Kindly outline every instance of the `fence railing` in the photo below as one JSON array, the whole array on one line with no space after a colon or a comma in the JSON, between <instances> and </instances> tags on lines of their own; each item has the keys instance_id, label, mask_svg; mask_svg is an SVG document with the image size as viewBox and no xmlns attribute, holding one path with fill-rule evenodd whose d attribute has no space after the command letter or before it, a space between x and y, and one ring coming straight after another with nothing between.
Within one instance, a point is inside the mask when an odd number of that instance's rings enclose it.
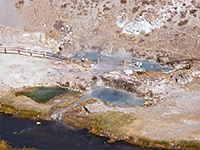
<instances>
[{"instance_id":1,"label":"fence railing","mask_svg":"<svg viewBox=\"0 0 200 150\"><path fill-rule=\"evenodd\" d=\"M200 61L200 58L196 58L195 57L191 58L186 58L176 59L166 62L166 64L170 65L171 63L171 65L176 63L180 64L178 63L187 63L185 64L190 63L191 63Z\"/></svg>"},{"instance_id":2,"label":"fence railing","mask_svg":"<svg viewBox=\"0 0 200 150\"><path fill-rule=\"evenodd\" d=\"M64 60L73 61L73 58L70 58L62 56L58 54L53 53L44 51L33 50L20 48L14 47L0 47L0 54L15 54L28 56L33 57L37 57L42 58L49 59ZM186 58L176 59L166 62L167 65L171 65L177 63L187 63L200 62L200 58L196 58L192 57L194 58ZM100 64L100 60L98 57L97 64ZM126 65L126 60L124 60L124 65Z\"/></svg>"},{"instance_id":3,"label":"fence railing","mask_svg":"<svg viewBox=\"0 0 200 150\"><path fill-rule=\"evenodd\" d=\"M68 58L54 53L44 51L32 50L19 48L9 47L0 47L0 54L15 54L28 56L35 57L50 59L66 60L68 60Z\"/></svg>"}]
</instances>

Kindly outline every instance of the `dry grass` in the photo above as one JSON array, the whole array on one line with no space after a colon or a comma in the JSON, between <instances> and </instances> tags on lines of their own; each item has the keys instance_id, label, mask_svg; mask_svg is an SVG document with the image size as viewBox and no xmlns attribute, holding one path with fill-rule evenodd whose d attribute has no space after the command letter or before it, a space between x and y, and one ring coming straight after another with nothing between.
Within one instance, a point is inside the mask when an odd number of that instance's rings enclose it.
<instances>
[{"instance_id":1,"label":"dry grass","mask_svg":"<svg viewBox=\"0 0 200 150\"><path fill-rule=\"evenodd\" d=\"M41 116L41 113L36 111L25 110L21 110L21 108L18 113L18 116L22 118L37 118Z\"/></svg>"},{"instance_id":2,"label":"dry grass","mask_svg":"<svg viewBox=\"0 0 200 150\"><path fill-rule=\"evenodd\" d=\"M0 107L0 112L8 114L12 114L16 113L16 108L14 106L5 104L2 104Z\"/></svg>"},{"instance_id":3,"label":"dry grass","mask_svg":"<svg viewBox=\"0 0 200 150\"><path fill-rule=\"evenodd\" d=\"M185 149L193 149L191 150L195 149L193 150L199 150L200 148L200 141L194 141L196 140L191 141L187 141L183 140L179 142L178 141L178 146L179 146Z\"/></svg>"},{"instance_id":4,"label":"dry grass","mask_svg":"<svg viewBox=\"0 0 200 150\"><path fill-rule=\"evenodd\" d=\"M108 112L104 112L96 114L92 114L91 116L92 120L91 124L92 128L92 132L98 132L105 131L115 135L120 136L124 134L123 131L123 127L124 127L133 122L135 119L134 117L128 114L127 114L120 112L114 112L110 111Z\"/></svg>"},{"instance_id":5,"label":"dry grass","mask_svg":"<svg viewBox=\"0 0 200 150\"><path fill-rule=\"evenodd\" d=\"M16 148L12 148L12 147L8 145L8 143L2 140L0 140L0 150L37 150L34 148L21 148L23 149Z\"/></svg>"}]
</instances>

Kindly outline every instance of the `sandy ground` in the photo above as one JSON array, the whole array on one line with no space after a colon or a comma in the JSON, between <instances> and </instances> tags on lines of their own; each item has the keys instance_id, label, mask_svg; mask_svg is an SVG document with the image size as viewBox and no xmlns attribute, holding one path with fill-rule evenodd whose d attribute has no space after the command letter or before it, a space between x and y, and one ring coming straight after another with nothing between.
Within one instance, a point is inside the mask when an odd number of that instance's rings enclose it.
<instances>
[{"instance_id":1,"label":"sandy ground","mask_svg":"<svg viewBox=\"0 0 200 150\"><path fill-rule=\"evenodd\" d=\"M200 102L199 79L196 75L187 83L183 84L177 83L168 76L174 75L181 72L189 72L192 74L199 69L197 64L190 70L184 70L166 73L149 73L148 77L140 75L138 76L130 75L126 75L119 71L115 75L111 72L112 73L105 73L104 77L107 76L107 78L103 81L114 80L121 80L127 81L132 84L136 91L141 90L141 92L147 92L151 89L153 96L153 105L146 107L132 107L126 108L114 107L106 106L104 103L98 102L91 104L87 104L86 107L93 113L111 111L118 111L127 113L132 115L136 120L131 124L124 127L123 126L124 134L128 136L138 137L142 137L153 140L165 140L169 141L178 140L200 140ZM138 82L142 84L139 86L134 86L134 82ZM112 86L112 81L111 84L107 84ZM157 76L154 75L157 74Z\"/></svg>"},{"instance_id":2,"label":"sandy ground","mask_svg":"<svg viewBox=\"0 0 200 150\"><path fill-rule=\"evenodd\" d=\"M200 92L188 92L185 90L175 90L170 93L164 96L165 98L160 102L154 106L146 107L134 107L130 108L110 107L103 104L105 103L98 102L91 104L87 104L86 106L90 111L90 113L94 113L110 111L118 111L127 113L131 115L137 119L131 124L123 127L123 131L124 135L136 137L141 137L153 140L165 140L169 141L190 140L200 140L200 117L199 119L200 113L200 102L199 98L200 96Z\"/></svg>"},{"instance_id":3,"label":"sandy ground","mask_svg":"<svg viewBox=\"0 0 200 150\"><path fill-rule=\"evenodd\" d=\"M68 82L69 82L69 86L73 89L78 89L78 86L83 84L83 87L90 88L92 83L91 79L92 77L91 73L87 72L87 68L83 68L83 67L77 64L73 64L65 62L46 59L36 58L32 58L25 56L13 55L9 55L1 54L0 57L0 74L1 88L5 85L9 86L13 88L17 88L35 86L53 86L60 85L60 84L64 85Z\"/></svg>"}]
</instances>

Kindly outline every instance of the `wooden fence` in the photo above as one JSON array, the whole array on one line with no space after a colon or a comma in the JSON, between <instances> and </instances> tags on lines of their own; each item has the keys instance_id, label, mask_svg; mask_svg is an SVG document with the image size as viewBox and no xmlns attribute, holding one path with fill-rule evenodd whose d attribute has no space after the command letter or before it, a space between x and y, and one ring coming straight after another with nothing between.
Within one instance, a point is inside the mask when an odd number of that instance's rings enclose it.
<instances>
[{"instance_id":1,"label":"wooden fence","mask_svg":"<svg viewBox=\"0 0 200 150\"><path fill-rule=\"evenodd\" d=\"M170 65L174 64L178 63L176 64L183 63L187 64L190 63L188 64L195 62L200 61L200 58L196 58L192 57L194 58L188 58L176 59L166 62L166 64Z\"/></svg>"},{"instance_id":2,"label":"wooden fence","mask_svg":"<svg viewBox=\"0 0 200 150\"><path fill-rule=\"evenodd\" d=\"M19 48L7 47L0 47L0 54L15 54L28 56L33 57L35 57L49 59L64 60L68 60L68 58L54 53L44 51L32 50Z\"/></svg>"},{"instance_id":3,"label":"wooden fence","mask_svg":"<svg viewBox=\"0 0 200 150\"><path fill-rule=\"evenodd\" d=\"M49 59L64 60L73 61L72 57L71 59L54 53L44 51L32 50L19 48L9 47L0 47L0 54L15 54L28 56L33 57L35 57ZM198 61L199 63L200 59L200 58L183 58L181 59L176 59L166 62L167 65L170 65L178 63L178 64L181 63L192 63ZM98 58L97 62L98 64L100 63L100 59ZM124 64L126 64L126 60L124 60Z\"/></svg>"}]
</instances>

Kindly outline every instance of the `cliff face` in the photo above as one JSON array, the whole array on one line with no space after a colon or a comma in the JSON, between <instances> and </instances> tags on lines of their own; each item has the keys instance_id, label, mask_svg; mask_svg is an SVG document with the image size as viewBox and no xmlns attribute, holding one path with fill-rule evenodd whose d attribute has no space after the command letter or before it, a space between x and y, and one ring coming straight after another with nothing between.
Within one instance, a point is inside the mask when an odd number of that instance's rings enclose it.
<instances>
[{"instance_id":1,"label":"cliff face","mask_svg":"<svg viewBox=\"0 0 200 150\"><path fill-rule=\"evenodd\" d=\"M94 50L109 55L127 55L140 58L143 57L151 59L155 59L161 56L173 57L200 56L200 3L196 0L171 0L167 1L163 0L137 0L133 1L129 0L68 0L16 0L15 6L17 10L21 15L27 24L25 28L26 31L40 31L45 33L49 37L60 43L53 49L61 49L63 55L74 54L81 51L89 51Z\"/></svg>"}]
</instances>

